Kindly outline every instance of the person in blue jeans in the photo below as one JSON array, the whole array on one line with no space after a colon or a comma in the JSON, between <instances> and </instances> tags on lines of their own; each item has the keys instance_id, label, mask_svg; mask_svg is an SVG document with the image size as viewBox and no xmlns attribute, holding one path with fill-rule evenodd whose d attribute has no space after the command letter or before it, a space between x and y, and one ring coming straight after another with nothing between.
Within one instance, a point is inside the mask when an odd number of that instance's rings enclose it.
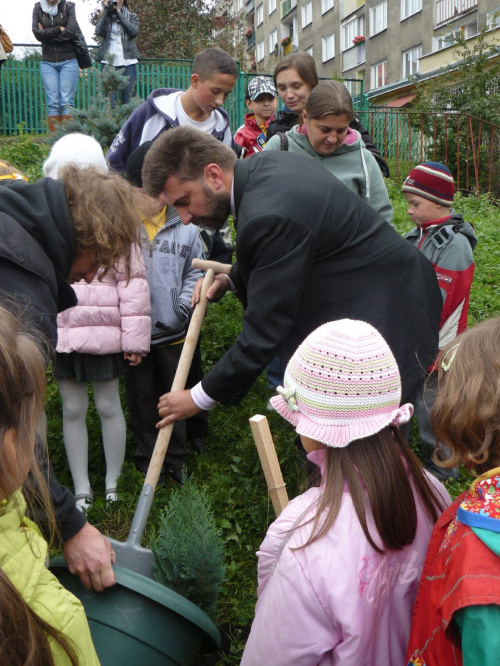
<instances>
[{"instance_id":1,"label":"person in blue jeans","mask_svg":"<svg viewBox=\"0 0 500 666\"><path fill-rule=\"evenodd\" d=\"M35 4L33 12L32 28L35 38L42 43L41 76L47 97L49 133L55 131L62 120L70 118L74 104L74 99L79 73L79 68L75 49L73 43L77 33L77 25L75 7L74 3L63 0L41 0Z\"/></svg>"}]
</instances>

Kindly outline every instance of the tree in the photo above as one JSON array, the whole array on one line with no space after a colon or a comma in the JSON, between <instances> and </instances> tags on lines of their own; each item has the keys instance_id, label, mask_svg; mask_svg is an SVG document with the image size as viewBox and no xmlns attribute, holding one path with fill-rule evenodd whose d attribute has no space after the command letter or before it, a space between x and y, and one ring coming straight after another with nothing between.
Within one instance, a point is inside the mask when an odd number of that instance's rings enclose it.
<instances>
[{"instance_id":1,"label":"tree","mask_svg":"<svg viewBox=\"0 0 500 666\"><path fill-rule=\"evenodd\" d=\"M432 158L447 163L456 180L460 178L461 190L467 181L469 189L475 189L475 167L479 170L479 191L493 191L497 197L500 193L500 184L487 182L491 159L500 170L500 126L500 104L500 60L496 44L490 43L487 26L473 39L466 40L459 32L453 39L455 63L433 79L416 83L415 111L440 113L427 117L424 123L424 130L429 137L435 137Z\"/></svg>"}]
</instances>

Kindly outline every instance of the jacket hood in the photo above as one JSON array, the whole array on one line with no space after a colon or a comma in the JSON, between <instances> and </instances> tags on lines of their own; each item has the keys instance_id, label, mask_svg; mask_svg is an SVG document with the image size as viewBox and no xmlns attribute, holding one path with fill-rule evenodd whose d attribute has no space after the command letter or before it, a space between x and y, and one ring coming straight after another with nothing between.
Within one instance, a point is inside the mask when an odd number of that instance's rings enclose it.
<instances>
[{"instance_id":1,"label":"jacket hood","mask_svg":"<svg viewBox=\"0 0 500 666\"><path fill-rule=\"evenodd\" d=\"M66 279L69 273L75 254L75 243L72 219L65 192L63 182L44 178L35 183L31 184L21 180L13 181L4 187L0 188L0 211L12 217L33 239L37 241L53 265L56 272Z\"/></svg>"},{"instance_id":2,"label":"jacket hood","mask_svg":"<svg viewBox=\"0 0 500 666\"><path fill-rule=\"evenodd\" d=\"M151 92L147 99L147 103L152 106L156 113L160 114L164 118L165 118L170 126L177 126L178 122L175 109L176 102L179 96L185 92L184 90L167 88L157 89ZM215 130L219 133L224 133L229 126L229 116L223 108L219 108L213 112L216 114L216 125Z\"/></svg>"},{"instance_id":3,"label":"jacket hood","mask_svg":"<svg viewBox=\"0 0 500 666\"><path fill-rule=\"evenodd\" d=\"M457 510L457 520L471 528L478 538L499 557L500 555L500 466L478 477L472 484L470 488L465 494Z\"/></svg>"},{"instance_id":4,"label":"jacket hood","mask_svg":"<svg viewBox=\"0 0 500 666\"><path fill-rule=\"evenodd\" d=\"M332 154L323 156L326 158L336 155L342 154L350 152L360 151L362 147L361 135L355 130L349 128L347 136L348 140L344 141ZM299 131L297 127L293 127L287 134L290 140L292 140L306 152L315 158L319 154L314 150L309 141L306 134Z\"/></svg>"},{"instance_id":5,"label":"jacket hood","mask_svg":"<svg viewBox=\"0 0 500 666\"><path fill-rule=\"evenodd\" d=\"M452 214L443 221L435 225L428 225L425 230L421 227L417 226L408 232L405 236L409 240L419 237L425 233L429 233L433 236L437 234L445 227L451 227L455 233L459 233L466 237L470 245L472 250L474 250L477 244L477 240L473 226L469 223L464 221L463 217L459 214L453 212Z\"/></svg>"}]
</instances>

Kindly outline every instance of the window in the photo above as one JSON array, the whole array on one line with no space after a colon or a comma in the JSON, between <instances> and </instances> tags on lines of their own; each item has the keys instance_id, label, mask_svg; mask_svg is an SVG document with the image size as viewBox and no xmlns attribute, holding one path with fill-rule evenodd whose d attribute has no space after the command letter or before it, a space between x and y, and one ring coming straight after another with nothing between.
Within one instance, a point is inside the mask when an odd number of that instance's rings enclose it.
<instances>
[{"instance_id":1,"label":"window","mask_svg":"<svg viewBox=\"0 0 500 666\"><path fill-rule=\"evenodd\" d=\"M264 41L262 40L256 44L256 61L258 62L264 59L265 55L264 48Z\"/></svg>"},{"instance_id":2,"label":"window","mask_svg":"<svg viewBox=\"0 0 500 666\"><path fill-rule=\"evenodd\" d=\"M401 0L401 21L416 13L422 10L422 0Z\"/></svg>"},{"instance_id":3,"label":"window","mask_svg":"<svg viewBox=\"0 0 500 666\"><path fill-rule=\"evenodd\" d=\"M308 54L312 57L314 57L313 48L313 46L311 46L307 48L306 47L305 52Z\"/></svg>"},{"instance_id":4,"label":"window","mask_svg":"<svg viewBox=\"0 0 500 666\"><path fill-rule=\"evenodd\" d=\"M325 62L335 57L335 50L334 33L326 36L322 38L322 62Z\"/></svg>"},{"instance_id":5,"label":"window","mask_svg":"<svg viewBox=\"0 0 500 666\"><path fill-rule=\"evenodd\" d=\"M307 4L302 7L302 28L304 28L308 25L312 23L312 0L310 0Z\"/></svg>"},{"instance_id":6,"label":"window","mask_svg":"<svg viewBox=\"0 0 500 666\"><path fill-rule=\"evenodd\" d=\"M239 12L242 8L243 4L243 0L237 0L237 12Z\"/></svg>"},{"instance_id":7,"label":"window","mask_svg":"<svg viewBox=\"0 0 500 666\"><path fill-rule=\"evenodd\" d=\"M269 0L268 5L268 11L269 15L273 13L276 9L276 0Z\"/></svg>"},{"instance_id":8,"label":"window","mask_svg":"<svg viewBox=\"0 0 500 666\"><path fill-rule=\"evenodd\" d=\"M417 74L419 70L419 59L422 55L422 46L420 45L402 53L402 72L403 78L407 78L413 76Z\"/></svg>"},{"instance_id":9,"label":"window","mask_svg":"<svg viewBox=\"0 0 500 666\"><path fill-rule=\"evenodd\" d=\"M385 1L380 3L371 9L370 10L370 35L372 36L386 29L387 29L387 0L383 0Z\"/></svg>"},{"instance_id":10,"label":"window","mask_svg":"<svg viewBox=\"0 0 500 666\"><path fill-rule=\"evenodd\" d=\"M269 38L269 53L273 55L278 40L277 33L277 28L270 33Z\"/></svg>"},{"instance_id":11,"label":"window","mask_svg":"<svg viewBox=\"0 0 500 666\"><path fill-rule=\"evenodd\" d=\"M256 22L257 26L261 25L263 22L263 3L262 3L257 7L256 14Z\"/></svg>"},{"instance_id":12,"label":"window","mask_svg":"<svg viewBox=\"0 0 500 666\"><path fill-rule=\"evenodd\" d=\"M499 7L486 13L486 24L488 29L492 29L500 27L500 7Z\"/></svg>"},{"instance_id":13,"label":"window","mask_svg":"<svg viewBox=\"0 0 500 666\"><path fill-rule=\"evenodd\" d=\"M321 13L322 15L329 11L329 10L333 9L334 5L334 0L321 0Z\"/></svg>"},{"instance_id":14,"label":"window","mask_svg":"<svg viewBox=\"0 0 500 666\"><path fill-rule=\"evenodd\" d=\"M355 46L353 41L355 37L359 37L364 36L364 16L357 17L349 21L341 26L341 50L345 51Z\"/></svg>"},{"instance_id":15,"label":"window","mask_svg":"<svg viewBox=\"0 0 500 666\"><path fill-rule=\"evenodd\" d=\"M387 61L383 61L371 67L371 89L376 89L388 84L388 76Z\"/></svg>"}]
</instances>

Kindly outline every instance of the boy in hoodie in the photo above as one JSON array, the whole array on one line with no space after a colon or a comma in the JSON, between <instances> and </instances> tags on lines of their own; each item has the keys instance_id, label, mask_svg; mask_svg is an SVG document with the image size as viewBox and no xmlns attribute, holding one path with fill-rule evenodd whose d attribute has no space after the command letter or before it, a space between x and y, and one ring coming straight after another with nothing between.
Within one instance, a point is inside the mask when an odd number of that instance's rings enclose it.
<instances>
[{"instance_id":1,"label":"boy in hoodie","mask_svg":"<svg viewBox=\"0 0 500 666\"><path fill-rule=\"evenodd\" d=\"M152 327L150 352L140 365L127 367L125 377L127 400L131 427L136 444L133 460L137 468L143 472L147 471L158 433L156 426L158 419L157 405L161 395L170 390L182 349L191 314L191 298L194 286L203 273L199 270L192 268L192 258L204 258L201 240L196 226L192 224L183 225L174 207L164 206L153 219L143 220L141 231L141 243L151 298L151 319ZM189 452L186 440L186 421L177 421L174 426L162 473L178 483L182 483L183 471ZM134 186L142 188L142 164L152 142L146 142L134 151L127 162L127 178Z\"/></svg>"},{"instance_id":2,"label":"boy in hoodie","mask_svg":"<svg viewBox=\"0 0 500 666\"><path fill-rule=\"evenodd\" d=\"M252 79L247 88L245 99L246 104L250 112L245 115L244 123L237 131L234 138L235 142L243 148L241 157L248 157L257 152L261 151L266 144L268 127L274 116L277 106L278 98L276 88L272 80L264 76L259 76Z\"/></svg>"},{"instance_id":3,"label":"boy in hoodie","mask_svg":"<svg viewBox=\"0 0 500 666\"><path fill-rule=\"evenodd\" d=\"M229 116L222 106L235 85L238 75L238 68L233 59L224 50L217 48L207 48L196 55L193 62L189 88L185 91L176 89L155 89L149 96L131 115L123 126L111 145L106 157L111 169L121 173L125 172L128 158L137 147L147 141L153 141L162 133L172 127L189 125L214 136L230 147L235 148L229 124Z\"/></svg>"},{"instance_id":4,"label":"boy in hoodie","mask_svg":"<svg viewBox=\"0 0 500 666\"><path fill-rule=\"evenodd\" d=\"M439 349L443 349L449 342L466 329L470 292L474 271L473 251L477 243L473 227L451 209L454 197L454 181L449 169L443 164L435 162L424 162L413 169L404 182L402 190L409 205L408 212L416 226L404 236L422 252L433 264L443 298L443 306L440 323ZM415 395L415 414L418 423L424 466L441 481L458 476L457 468L445 469L436 465L431 458L437 444L430 425L430 412L437 393L437 373L434 366Z\"/></svg>"}]
</instances>

